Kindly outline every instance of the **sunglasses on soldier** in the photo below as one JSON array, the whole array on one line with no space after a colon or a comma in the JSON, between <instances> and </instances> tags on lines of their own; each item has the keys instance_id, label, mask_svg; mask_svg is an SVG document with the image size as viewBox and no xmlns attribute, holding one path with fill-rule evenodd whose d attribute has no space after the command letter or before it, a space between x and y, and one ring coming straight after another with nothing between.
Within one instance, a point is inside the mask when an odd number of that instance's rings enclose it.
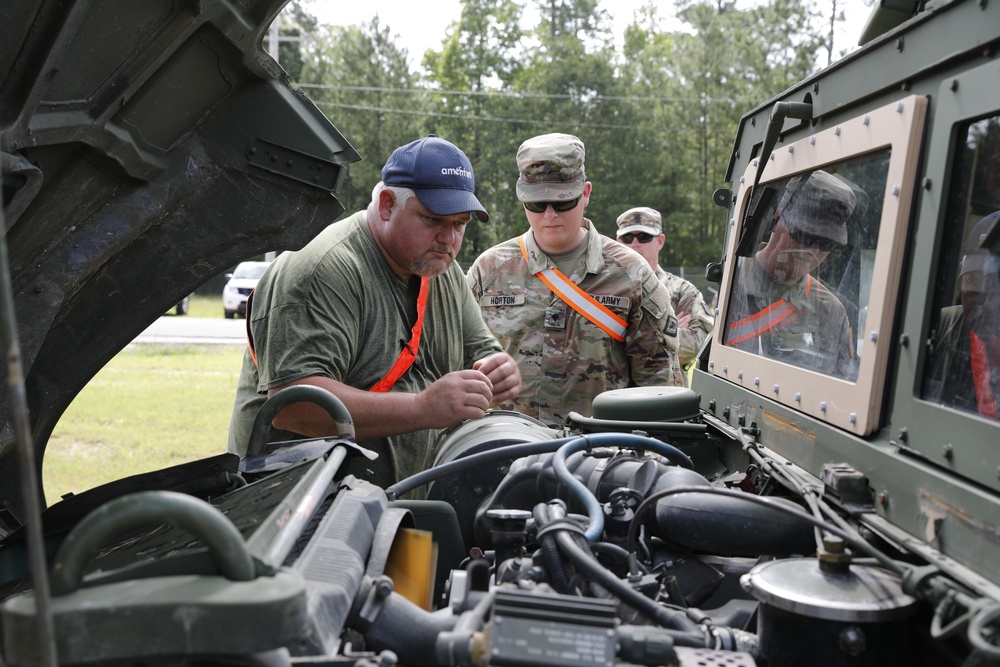
<instances>
[{"instance_id":1,"label":"sunglasses on soldier","mask_svg":"<svg viewBox=\"0 0 1000 667\"><path fill-rule=\"evenodd\" d=\"M637 233L627 233L620 236L619 239L622 243L628 245L632 243L634 239L638 239L640 243L645 244L653 240L656 236L643 232Z\"/></svg>"},{"instance_id":2,"label":"sunglasses on soldier","mask_svg":"<svg viewBox=\"0 0 1000 667\"><path fill-rule=\"evenodd\" d=\"M550 205L555 212L565 212L574 209L580 201L580 197L571 200L559 201L521 202L528 211L536 213L544 213Z\"/></svg>"},{"instance_id":3,"label":"sunglasses on soldier","mask_svg":"<svg viewBox=\"0 0 1000 667\"><path fill-rule=\"evenodd\" d=\"M788 234L796 243L804 247L816 247L819 251L828 252L840 246L839 243L831 239L814 235L808 232L794 229L788 227Z\"/></svg>"}]
</instances>

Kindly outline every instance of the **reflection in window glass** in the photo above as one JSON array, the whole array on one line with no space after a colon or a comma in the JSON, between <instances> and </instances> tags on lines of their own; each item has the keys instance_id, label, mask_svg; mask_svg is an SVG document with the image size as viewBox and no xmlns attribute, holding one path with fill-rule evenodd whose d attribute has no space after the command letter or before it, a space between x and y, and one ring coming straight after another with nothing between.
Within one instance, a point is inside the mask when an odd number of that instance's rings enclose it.
<instances>
[{"instance_id":1,"label":"reflection in window glass","mask_svg":"<svg viewBox=\"0 0 1000 667\"><path fill-rule=\"evenodd\" d=\"M766 184L752 200L739 244L724 337L725 345L841 379L856 380L864 342L854 333L864 328L890 155L889 148Z\"/></svg>"},{"instance_id":2,"label":"reflection in window glass","mask_svg":"<svg viewBox=\"0 0 1000 667\"><path fill-rule=\"evenodd\" d=\"M948 204L946 229L955 231L945 235L935 297L935 307L921 397L942 404L995 419L1000 418L1000 322L1000 117L995 116L972 123L961 129Z\"/></svg>"}]
</instances>

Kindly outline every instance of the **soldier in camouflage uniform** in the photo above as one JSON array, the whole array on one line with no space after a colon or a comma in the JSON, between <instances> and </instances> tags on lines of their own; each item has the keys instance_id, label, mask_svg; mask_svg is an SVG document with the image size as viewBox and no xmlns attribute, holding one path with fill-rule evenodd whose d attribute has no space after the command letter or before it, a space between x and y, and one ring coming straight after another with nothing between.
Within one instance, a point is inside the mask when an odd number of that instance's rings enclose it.
<instances>
[{"instance_id":1,"label":"soldier in camouflage uniform","mask_svg":"<svg viewBox=\"0 0 1000 667\"><path fill-rule=\"evenodd\" d=\"M661 268L658 263L658 256L665 243L661 214L654 209L647 207L637 207L624 212L618 218L617 240L630 247L644 257L659 278L667 287L671 294L672 306L678 321L679 346L678 350L679 364L686 369L693 363L695 356L714 327L714 318L707 308L701 291L692 283Z\"/></svg>"},{"instance_id":2,"label":"soldier in camouflage uniform","mask_svg":"<svg viewBox=\"0 0 1000 667\"><path fill-rule=\"evenodd\" d=\"M792 178L775 212L776 220L768 239L752 256L740 258L727 316L724 344L838 378L853 380L858 376L854 351L854 338L845 307L840 298L811 274L833 251L845 245L848 239L847 222L857 204L857 196L851 188L839 178L824 171L817 170L809 174Z\"/></svg>"},{"instance_id":3,"label":"soldier in camouflage uniform","mask_svg":"<svg viewBox=\"0 0 1000 667\"><path fill-rule=\"evenodd\" d=\"M485 251L467 272L467 279L486 321L506 351L518 362L522 383L520 395L498 407L516 410L555 427L563 424L571 411L590 416L591 399L603 391L631 386L684 385L677 359L677 328L669 293L643 259L608 237L602 236L583 214L593 187L584 174L585 145L575 136L557 133L535 137L524 142L517 152L518 178L515 191L525 210L531 230Z\"/></svg>"}]
</instances>

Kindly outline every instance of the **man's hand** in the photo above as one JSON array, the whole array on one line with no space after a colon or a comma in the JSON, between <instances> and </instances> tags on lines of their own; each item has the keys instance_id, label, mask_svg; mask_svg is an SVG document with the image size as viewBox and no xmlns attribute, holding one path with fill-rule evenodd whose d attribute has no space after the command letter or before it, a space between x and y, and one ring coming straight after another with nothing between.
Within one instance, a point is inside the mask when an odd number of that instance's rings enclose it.
<instances>
[{"instance_id":1,"label":"man's hand","mask_svg":"<svg viewBox=\"0 0 1000 667\"><path fill-rule=\"evenodd\" d=\"M692 318L690 313L684 313L677 316L677 321L678 329L689 329L691 324Z\"/></svg>"},{"instance_id":2,"label":"man's hand","mask_svg":"<svg viewBox=\"0 0 1000 667\"><path fill-rule=\"evenodd\" d=\"M516 397L521 388L521 378L516 362L506 353L496 353L475 362L472 369L448 373L419 393L395 392L374 393L354 388L326 377L310 376L289 384L312 384L325 388L341 399L352 416L357 440L385 437L427 428L445 428L466 419L481 419L492 405ZM324 437L338 433L337 426L323 409L311 403L295 403L279 412L273 422L274 427L291 431L309 437ZM275 388L268 393L273 394L281 388Z\"/></svg>"},{"instance_id":3,"label":"man's hand","mask_svg":"<svg viewBox=\"0 0 1000 667\"><path fill-rule=\"evenodd\" d=\"M415 396L422 418L433 427L442 428L466 419L478 419L483 417L493 398L493 385L488 376L478 370L463 370L446 374Z\"/></svg>"},{"instance_id":4,"label":"man's hand","mask_svg":"<svg viewBox=\"0 0 1000 667\"><path fill-rule=\"evenodd\" d=\"M518 395L521 387L521 376L515 360L506 352L500 352L477 360L473 365L473 370L479 371L486 375L492 384L492 404L498 404L513 399Z\"/></svg>"}]
</instances>

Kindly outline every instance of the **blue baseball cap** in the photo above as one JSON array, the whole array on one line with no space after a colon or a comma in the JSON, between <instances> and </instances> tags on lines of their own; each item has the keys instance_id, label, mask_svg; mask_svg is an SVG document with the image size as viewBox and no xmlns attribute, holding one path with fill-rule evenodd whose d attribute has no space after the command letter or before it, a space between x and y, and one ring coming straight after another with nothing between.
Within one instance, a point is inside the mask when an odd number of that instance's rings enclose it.
<instances>
[{"instance_id":1,"label":"blue baseball cap","mask_svg":"<svg viewBox=\"0 0 1000 667\"><path fill-rule=\"evenodd\" d=\"M489 215L474 194L475 178L471 164L466 155L455 145L432 134L395 149L386 162L382 170L382 180L385 185L411 188L424 206L436 215L453 215L465 212L474 212L481 222L488 221Z\"/></svg>"}]
</instances>

